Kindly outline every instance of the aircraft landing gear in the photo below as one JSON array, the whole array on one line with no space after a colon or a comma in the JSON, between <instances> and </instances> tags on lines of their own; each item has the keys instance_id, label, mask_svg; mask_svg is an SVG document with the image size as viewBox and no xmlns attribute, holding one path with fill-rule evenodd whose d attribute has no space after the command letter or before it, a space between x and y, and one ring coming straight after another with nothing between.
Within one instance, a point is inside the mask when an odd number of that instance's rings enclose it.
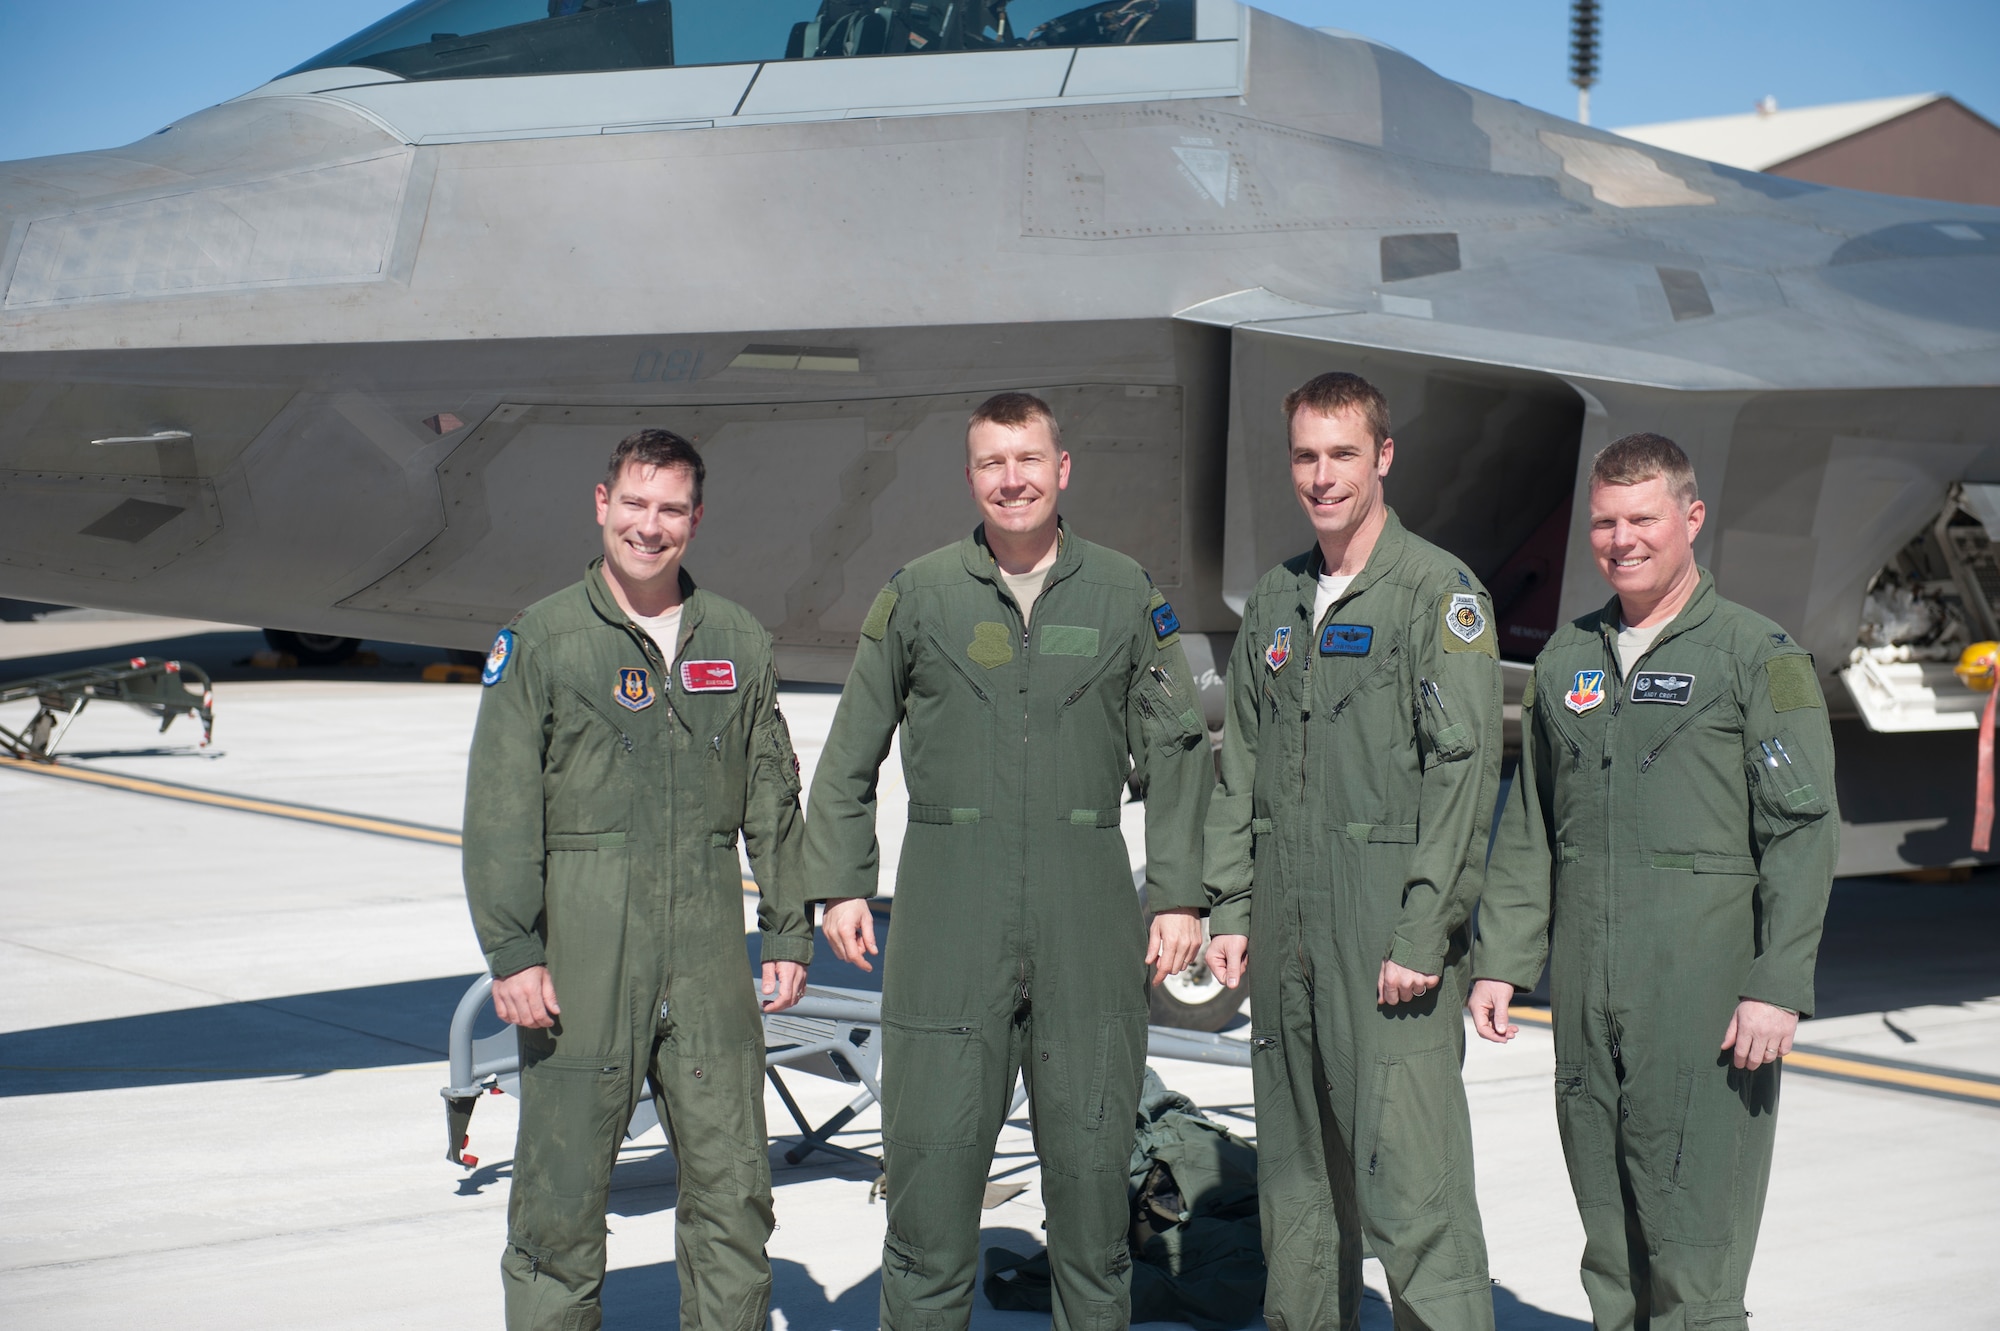
<instances>
[{"instance_id":1,"label":"aircraft landing gear","mask_svg":"<svg viewBox=\"0 0 2000 1331\"><path fill-rule=\"evenodd\" d=\"M354 656L362 645L360 639L335 635L303 633L266 628L263 633L272 651L290 655L302 666L329 666L342 664Z\"/></svg>"}]
</instances>

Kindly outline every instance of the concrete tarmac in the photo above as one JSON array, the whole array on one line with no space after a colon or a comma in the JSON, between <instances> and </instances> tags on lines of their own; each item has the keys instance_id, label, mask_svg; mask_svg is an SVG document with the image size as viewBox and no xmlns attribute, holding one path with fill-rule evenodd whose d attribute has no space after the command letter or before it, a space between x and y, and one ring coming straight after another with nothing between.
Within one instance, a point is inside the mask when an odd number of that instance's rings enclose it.
<instances>
[{"instance_id":1,"label":"concrete tarmac","mask_svg":"<svg viewBox=\"0 0 2000 1331\"><path fill-rule=\"evenodd\" d=\"M9 981L0 1023L0 1304L10 1329L148 1326L150 1331L495 1326L514 1101L487 1096L472 1125L473 1170L444 1161L445 1028L455 999L480 968L452 848L65 781L9 767L0 776L0 954ZM2000 1328L1990 1291L2000 1268L2000 1107L1787 1073L1775 1174L1749 1300L1760 1327ZM161 734L137 711L94 705L63 743L77 767L435 826L457 827L476 686L317 678L230 680L218 685L216 747L199 751L193 727ZM1845 879L1837 886L1821 968L1822 1016L1800 1030L1813 1048L1991 1077L2000 1073L2000 882L1985 876L1960 885ZM1589 1326L1575 1270L1581 1239L1554 1130L1550 1036L1532 1025L1505 1050L1472 1042L1466 1068L1499 1322L1508 1331ZM791 1167L777 1138L774 1328L851 1331L875 1325L882 1206L868 1202L872 1168L816 1158ZM607 1326L671 1326L677 1299L672 1256L673 1160L658 1130L628 1145L614 1178ZM1027 1252L1041 1244L1041 1193L1023 1114L1002 1135L992 1177L1027 1189L985 1213L983 1245ZM1160 1076L1246 1136L1255 1132L1248 1071L1157 1061ZM837 699L830 691L787 691L783 704L809 769ZM843 1085L796 1075L788 1083L817 1121L851 1098ZM1046 1318L995 1312L978 1297L975 1328L1031 1328ZM900 780L885 779L885 853L900 828ZM839 1140L873 1151L879 1118L870 1110ZM1378 1266L1363 1326L1388 1327ZM821 963L815 981L871 987L871 979ZM774 1131L790 1124L774 1094L766 1105Z\"/></svg>"}]
</instances>

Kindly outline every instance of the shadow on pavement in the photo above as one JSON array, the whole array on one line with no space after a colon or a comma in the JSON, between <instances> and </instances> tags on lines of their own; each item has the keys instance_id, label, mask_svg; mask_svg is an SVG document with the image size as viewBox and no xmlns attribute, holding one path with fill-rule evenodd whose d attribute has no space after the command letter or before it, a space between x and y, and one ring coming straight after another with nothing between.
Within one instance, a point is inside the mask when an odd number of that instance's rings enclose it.
<instances>
[{"instance_id":1,"label":"shadow on pavement","mask_svg":"<svg viewBox=\"0 0 2000 1331\"><path fill-rule=\"evenodd\" d=\"M772 1312L783 1312L789 1331L857 1331L878 1324L880 1274L874 1273L838 1296L831 1295L800 1262L773 1258ZM679 1322L680 1288L673 1260L642 1266L607 1271L603 1295L605 1331L650 1331Z\"/></svg>"},{"instance_id":2,"label":"shadow on pavement","mask_svg":"<svg viewBox=\"0 0 2000 1331\"><path fill-rule=\"evenodd\" d=\"M474 975L463 975L167 1011L0 1034L0 1097L289 1075L316 1076L335 1071L433 1062L444 1058L450 1014Z\"/></svg>"},{"instance_id":3,"label":"shadow on pavement","mask_svg":"<svg viewBox=\"0 0 2000 1331\"><path fill-rule=\"evenodd\" d=\"M1818 1018L1936 1005L1951 1005L2000 996L2000 872L1980 872L1964 883L1920 883L1890 878L1836 879L1826 920L1816 980Z\"/></svg>"},{"instance_id":4,"label":"shadow on pavement","mask_svg":"<svg viewBox=\"0 0 2000 1331\"><path fill-rule=\"evenodd\" d=\"M0 660L0 680L11 680L61 672L141 656L157 659L190 661L203 667L216 682L286 679L384 682L419 681L426 665L452 663L455 659L448 649L365 640L355 661L335 666L260 667L252 663L258 654L271 650L261 631L221 631L182 637Z\"/></svg>"}]
</instances>

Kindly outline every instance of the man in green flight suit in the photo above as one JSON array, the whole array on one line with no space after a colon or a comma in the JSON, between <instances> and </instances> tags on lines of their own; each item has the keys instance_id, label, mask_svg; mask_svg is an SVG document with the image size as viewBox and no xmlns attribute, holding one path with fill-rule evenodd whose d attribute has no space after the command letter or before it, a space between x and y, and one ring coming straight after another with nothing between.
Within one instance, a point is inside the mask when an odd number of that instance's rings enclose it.
<instances>
[{"instance_id":1,"label":"man in green flight suit","mask_svg":"<svg viewBox=\"0 0 2000 1331\"><path fill-rule=\"evenodd\" d=\"M1265 1317L1279 1331L1358 1327L1363 1235L1384 1265L1399 1327L1487 1331L1494 1325L1486 1252L1474 1186L1468 1109L1460 1073L1471 911L1498 787L1502 687L1488 593L1454 557L1403 529L1382 491L1394 457L1387 403L1374 387L1353 374L1326 373L1286 397L1293 488L1318 537L1315 547L1265 574L1248 600L1228 672L1227 727L1207 832L1207 881L1213 900L1208 966L1232 988L1250 974L1261 1215L1269 1277Z\"/></svg>"},{"instance_id":2,"label":"man in green flight suit","mask_svg":"<svg viewBox=\"0 0 2000 1331\"><path fill-rule=\"evenodd\" d=\"M1133 560L1075 536L1056 514L1071 463L1048 405L1026 393L1003 393L982 404L968 424L967 478L983 522L968 538L902 568L874 601L811 788L806 858L814 896L830 898L822 927L836 954L865 968L876 949L870 906L879 867L874 822L878 771L899 728L910 802L884 980L883 1127L888 1196L880 1317L886 1331L952 1331L970 1323L982 1193L1018 1072L1025 1073L1042 1175L1057 1331L1118 1329L1130 1323L1127 1173L1147 1040L1146 965L1158 980L1191 964L1201 944L1200 827L1213 769L1174 611ZM1156 917L1147 938L1118 825L1135 758L1146 789L1147 895Z\"/></svg>"},{"instance_id":3,"label":"man in green flight suit","mask_svg":"<svg viewBox=\"0 0 2000 1331\"><path fill-rule=\"evenodd\" d=\"M1594 459L1590 489L1591 551L1616 596L1601 609L1559 629L1539 655L1523 705L1523 754L1493 854L1481 911L1471 1011L1482 1038L1512 1040L1507 1004L1549 965L1559 1130L1586 1236L1581 1275L1599 1331L1746 1328L1744 1294L1769 1175L1782 1058L1813 1001L1813 968L1839 846L1831 734L1812 660L1780 626L1721 597L1692 554L1705 515L1689 460L1671 440L1640 433L1614 442Z\"/></svg>"},{"instance_id":4,"label":"man in green flight suit","mask_svg":"<svg viewBox=\"0 0 2000 1331\"><path fill-rule=\"evenodd\" d=\"M675 1240L683 1329L731 1331L764 1326L772 1282L764 1246L774 1226L763 1101L764 1036L744 957L739 830L758 872L764 1011L789 1008L801 993L812 944L802 885L798 770L777 697L770 636L745 609L697 588L680 564L702 515L703 460L685 439L652 428L621 441L595 499L605 552L580 582L528 608L501 632L491 652L469 764L463 873L475 926L493 976L496 1013L519 1029L522 1104L502 1268L509 1331L585 1331L600 1326L607 1190L620 1139L648 1082L680 1164Z\"/></svg>"}]
</instances>

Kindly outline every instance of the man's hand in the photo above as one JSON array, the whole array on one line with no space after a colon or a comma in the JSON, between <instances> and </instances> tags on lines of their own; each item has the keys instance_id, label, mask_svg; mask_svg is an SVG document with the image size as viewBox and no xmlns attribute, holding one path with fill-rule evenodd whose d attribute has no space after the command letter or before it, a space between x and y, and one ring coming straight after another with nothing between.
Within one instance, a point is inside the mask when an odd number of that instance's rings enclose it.
<instances>
[{"instance_id":1,"label":"man's hand","mask_svg":"<svg viewBox=\"0 0 2000 1331\"><path fill-rule=\"evenodd\" d=\"M822 918L822 931L837 958L868 972L874 969L865 956L879 955L869 901L865 898L846 898L826 902Z\"/></svg>"},{"instance_id":2,"label":"man's hand","mask_svg":"<svg viewBox=\"0 0 2000 1331\"><path fill-rule=\"evenodd\" d=\"M1720 1046L1722 1050L1734 1049L1733 1063L1736 1068L1753 1071L1790 1053L1799 1019L1798 1015L1771 1004L1752 999L1742 999L1735 1011Z\"/></svg>"},{"instance_id":3,"label":"man's hand","mask_svg":"<svg viewBox=\"0 0 2000 1331\"><path fill-rule=\"evenodd\" d=\"M1158 985L1168 976L1187 969L1200 953L1203 940L1203 925L1199 912L1193 908L1168 908L1155 913L1151 926L1145 963L1155 966L1151 984Z\"/></svg>"},{"instance_id":4,"label":"man's hand","mask_svg":"<svg viewBox=\"0 0 2000 1331\"><path fill-rule=\"evenodd\" d=\"M1240 934L1227 934L1211 937L1204 959L1211 973L1227 987L1233 989L1239 986L1247 969L1248 937Z\"/></svg>"},{"instance_id":5,"label":"man's hand","mask_svg":"<svg viewBox=\"0 0 2000 1331\"><path fill-rule=\"evenodd\" d=\"M806 968L797 962L787 961L763 962L761 992L767 996L776 995L762 1003L762 1010L767 1013L780 1012L794 1006L802 995L806 980Z\"/></svg>"},{"instance_id":6,"label":"man's hand","mask_svg":"<svg viewBox=\"0 0 2000 1331\"><path fill-rule=\"evenodd\" d=\"M1440 980L1440 975L1418 973L1385 958L1378 979L1378 1005L1392 1006L1420 998L1436 988Z\"/></svg>"},{"instance_id":7,"label":"man's hand","mask_svg":"<svg viewBox=\"0 0 2000 1331\"><path fill-rule=\"evenodd\" d=\"M1478 1035L1485 1040L1503 1044L1515 1038L1521 1029L1510 1022L1508 1009L1516 988L1509 982L1489 979L1474 980L1467 1004Z\"/></svg>"},{"instance_id":8,"label":"man's hand","mask_svg":"<svg viewBox=\"0 0 2000 1331\"><path fill-rule=\"evenodd\" d=\"M496 1015L503 1021L519 1027L541 1029L550 1028L561 1011L547 966L537 965L495 980L492 993Z\"/></svg>"}]
</instances>

